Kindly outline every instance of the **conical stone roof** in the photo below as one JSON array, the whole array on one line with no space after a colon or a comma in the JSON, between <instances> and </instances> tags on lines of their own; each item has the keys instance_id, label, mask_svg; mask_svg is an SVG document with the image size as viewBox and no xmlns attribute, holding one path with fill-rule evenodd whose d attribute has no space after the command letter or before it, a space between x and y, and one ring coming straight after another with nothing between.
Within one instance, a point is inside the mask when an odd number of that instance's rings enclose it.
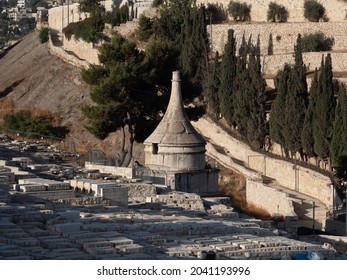
<instances>
[{"instance_id":1,"label":"conical stone roof","mask_svg":"<svg viewBox=\"0 0 347 280\"><path fill-rule=\"evenodd\" d=\"M172 79L172 86L170 100L168 105L167 110L163 118L157 127L154 131L144 142L144 144L151 144L149 143L157 144L161 146L176 146L180 147L185 146L189 147L194 146L205 146L206 142L198 132L194 128L190 122L184 109L182 100L181 91L181 84L180 75L179 71L174 71Z\"/></svg>"}]
</instances>

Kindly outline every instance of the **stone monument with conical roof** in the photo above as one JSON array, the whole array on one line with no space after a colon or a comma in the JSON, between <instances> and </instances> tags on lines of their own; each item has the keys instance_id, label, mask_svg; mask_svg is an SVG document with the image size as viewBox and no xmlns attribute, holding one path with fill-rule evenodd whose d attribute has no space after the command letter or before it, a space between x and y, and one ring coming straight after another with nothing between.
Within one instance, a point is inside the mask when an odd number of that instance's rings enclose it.
<instances>
[{"instance_id":1,"label":"stone monument with conical roof","mask_svg":"<svg viewBox=\"0 0 347 280\"><path fill-rule=\"evenodd\" d=\"M210 193L217 192L218 170L205 168L205 147L206 143L202 136L194 129L187 116L182 102L180 72L174 71L172 78L172 86L170 100L165 115L153 133L144 141L145 149L145 166L151 170L151 178L160 176L166 184L176 190L200 193Z\"/></svg>"},{"instance_id":2,"label":"stone monument with conical roof","mask_svg":"<svg viewBox=\"0 0 347 280\"><path fill-rule=\"evenodd\" d=\"M171 95L167 110L162 120L154 131L145 141L145 165L150 168L171 171L188 171L201 170L205 168L205 148L206 142L198 132L194 128L191 124L187 116L183 105L181 93L180 76L178 71L173 72Z\"/></svg>"}]
</instances>

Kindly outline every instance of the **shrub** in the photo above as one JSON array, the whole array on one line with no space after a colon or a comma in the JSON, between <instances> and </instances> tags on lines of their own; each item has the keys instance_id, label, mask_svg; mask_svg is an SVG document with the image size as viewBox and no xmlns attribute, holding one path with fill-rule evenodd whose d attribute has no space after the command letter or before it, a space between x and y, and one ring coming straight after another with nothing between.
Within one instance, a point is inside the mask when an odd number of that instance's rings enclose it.
<instances>
[{"instance_id":1,"label":"shrub","mask_svg":"<svg viewBox=\"0 0 347 280\"><path fill-rule=\"evenodd\" d=\"M250 13L251 9L251 5L247 5L247 3L243 3L235 2L231 1L229 4L228 9L229 14L233 17L234 21L243 21L250 20L251 18Z\"/></svg>"},{"instance_id":2,"label":"shrub","mask_svg":"<svg viewBox=\"0 0 347 280\"><path fill-rule=\"evenodd\" d=\"M286 22L288 18L289 14L286 8L282 5L277 4L273 2L270 2L269 7L267 14L267 20L269 21L276 22L274 21L282 22Z\"/></svg>"},{"instance_id":3,"label":"shrub","mask_svg":"<svg viewBox=\"0 0 347 280\"><path fill-rule=\"evenodd\" d=\"M104 23L102 18L96 17L89 17L91 18L86 18L85 20L78 22L71 23L66 27L62 30L65 36L69 41L74 34L76 39L81 39L87 42L93 42L97 41L102 38L102 34Z\"/></svg>"},{"instance_id":4,"label":"shrub","mask_svg":"<svg viewBox=\"0 0 347 280\"><path fill-rule=\"evenodd\" d=\"M49 29L46 27L45 27L41 29L39 33L39 37L40 41L42 44L48 42L49 38Z\"/></svg>"},{"instance_id":5,"label":"shrub","mask_svg":"<svg viewBox=\"0 0 347 280\"><path fill-rule=\"evenodd\" d=\"M113 26L117 26L121 24L122 23L126 23L129 19L129 9L128 5L124 5L121 7L116 7L111 11L106 12L105 17L105 23L108 23L112 25Z\"/></svg>"},{"instance_id":6,"label":"shrub","mask_svg":"<svg viewBox=\"0 0 347 280\"><path fill-rule=\"evenodd\" d=\"M147 41L153 33L153 25L150 18L147 17L142 14L139 19L139 23L138 27L136 31L136 35L140 41Z\"/></svg>"},{"instance_id":7,"label":"shrub","mask_svg":"<svg viewBox=\"0 0 347 280\"><path fill-rule=\"evenodd\" d=\"M326 18L325 11L326 13L324 6L314 0L306 0L304 3L304 17L310 21L313 22L317 22L321 20L325 20Z\"/></svg>"},{"instance_id":8,"label":"shrub","mask_svg":"<svg viewBox=\"0 0 347 280\"><path fill-rule=\"evenodd\" d=\"M304 35L301 40L302 42L302 47L304 52L327 51L331 50L334 43L334 39L332 38L328 38L321 32L315 32L317 33L308 34Z\"/></svg>"},{"instance_id":9,"label":"shrub","mask_svg":"<svg viewBox=\"0 0 347 280\"><path fill-rule=\"evenodd\" d=\"M227 20L227 12L223 9L222 5L221 5L209 3L207 4L206 13L208 17L208 22L212 22L213 24L222 22L226 20Z\"/></svg>"},{"instance_id":10,"label":"shrub","mask_svg":"<svg viewBox=\"0 0 347 280\"><path fill-rule=\"evenodd\" d=\"M48 116L42 117L37 117L33 116L30 112L25 110L21 110L13 114L6 114L3 118L4 121L3 126L8 129L16 131L19 131L28 137L35 138L43 136L61 136L57 131L64 131L63 135L67 131L63 129L58 127L53 127L51 118L47 117Z\"/></svg>"},{"instance_id":11,"label":"shrub","mask_svg":"<svg viewBox=\"0 0 347 280\"><path fill-rule=\"evenodd\" d=\"M152 7L156 8L157 7L158 7L165 2L163 1L165 0L154 0L152 4Z\"/></svg>"}]
</instances>

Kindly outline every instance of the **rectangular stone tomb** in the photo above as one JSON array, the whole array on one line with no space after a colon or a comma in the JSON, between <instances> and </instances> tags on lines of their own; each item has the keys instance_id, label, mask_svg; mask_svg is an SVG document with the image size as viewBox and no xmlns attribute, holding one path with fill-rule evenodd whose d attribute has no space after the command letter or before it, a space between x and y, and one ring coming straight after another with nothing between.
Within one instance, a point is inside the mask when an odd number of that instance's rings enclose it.
<instances>
[{"instance_id":1,"label":"rectangular stone tomb","mask_svg":"<svg viewBox=\"0 0 347 280\"><path fill-rule=\"evenodd\" d=\"M70 188L70 184L69 183L52 180L50 180L39 178L28 178L26 179L21 179L19 180L19 184L37 184L46 186L48 191L67 190L71 189Z\"/></svg>"}]
</instances>

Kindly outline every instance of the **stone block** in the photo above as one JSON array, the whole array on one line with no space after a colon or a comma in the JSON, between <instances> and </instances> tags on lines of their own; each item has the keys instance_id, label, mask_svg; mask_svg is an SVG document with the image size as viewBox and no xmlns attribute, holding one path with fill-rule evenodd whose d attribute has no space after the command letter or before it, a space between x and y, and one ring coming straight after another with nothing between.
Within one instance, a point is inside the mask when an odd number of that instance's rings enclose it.
<instances>
[{"instance_id":1,"label":"stone block","mask_svg":"<svg viewBox=\"0 0 347 280\"><path fill-rule=\"evenodd\" d=\"M129 244L127 245L122 245L116 246L116 250L120 252L122 252L126 254L141 254L145 251L143 246L136 244Z\"/></svg>"}]
</instances>

